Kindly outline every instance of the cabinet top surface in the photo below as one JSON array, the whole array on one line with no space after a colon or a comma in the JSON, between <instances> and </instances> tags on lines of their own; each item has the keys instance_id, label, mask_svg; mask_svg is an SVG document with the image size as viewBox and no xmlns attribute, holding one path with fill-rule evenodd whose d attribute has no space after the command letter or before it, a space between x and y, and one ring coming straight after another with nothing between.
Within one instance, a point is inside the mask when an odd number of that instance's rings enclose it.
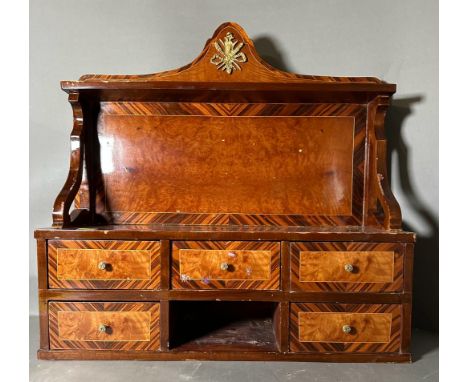
<instances>
[{"instance_id":1,"label":"cabinet top surface","mask_svg":"<svg viewBox=\"0 0 468 382\"><path fill-rule=\"evenodd\" d=\"M377 227L368 227L350 226L346 227L282 226L197 225L160 224L142 225L126 224L113 225L61 228L43 228L35 230L35 238L40 239L87 239L91 238L109 240L129 239L152 240L166 239L203 240L270 240L313 241L371 241L413 243L415 239L415 233L399 230L401 229L388 230Z\"/></svg>"}]
</instances>

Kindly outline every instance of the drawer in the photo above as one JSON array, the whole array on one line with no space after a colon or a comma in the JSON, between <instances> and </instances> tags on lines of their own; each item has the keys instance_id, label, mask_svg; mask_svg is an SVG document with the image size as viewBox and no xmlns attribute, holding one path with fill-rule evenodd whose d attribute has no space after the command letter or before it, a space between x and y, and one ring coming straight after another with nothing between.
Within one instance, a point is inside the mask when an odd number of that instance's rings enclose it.
<instances>
[{"instance_id":1,"label":"drawer","mask_svg":"<svg viewBox=\"0 0 468 382\"><path fill-rule=\"evenodd\" d=\"M172 288L179 289L246 289L269 290L279 289L280 283L279 273L280 261L280 243L272 242L246 242L230 241L224 242L218 241L214 242L192 241L175 241L172 248Z\"/></svg>"},{"instance_id":2,"label":"drawer","mask_svg":"<svg viewBox=\"0 0 468 382\"><path fill-rule=\"evenodd\" d=\"M88 303L76 302L49 302L49 336L51 349L77 349L100 350L159 350L160 346L159 319L159 303L127 303L105 302Z\"/></svg>"},{"instance_id":3,"label":"drawer","mask_svg":"<svg viewBox=\"0 0 468 382\"><path fill-rule=\"evenodd\" d=\"M403 286L403 269L404 245L392 243L338 243L327 242L323 243L291 243L291 290L353 292L392 292L401 291Z\"/></svg>"},{"instance_id":4,"label":"drawer","mask_svg":"<svg viewBox=\"0 0 468 382\"><path fill-rule=\"evenodd\" d=\"M371 304L328 304L296 303L291 305L291 337L290 349L294 352L398 352L400 348L401 316L401 305Z\"/></svg>"},{"instance_id":5,"label":"drawer","mask_svg":"<svg viewBox=\"0 0 468 382\"><path fill-rule=\"evenodd\" d=\"M160 243L148 241L102 241L85 240L81 241L65 240L50 240L48 244L48 266L49 288L96 289L158 289L160 284Z\"/></svg>"}]
</instances>

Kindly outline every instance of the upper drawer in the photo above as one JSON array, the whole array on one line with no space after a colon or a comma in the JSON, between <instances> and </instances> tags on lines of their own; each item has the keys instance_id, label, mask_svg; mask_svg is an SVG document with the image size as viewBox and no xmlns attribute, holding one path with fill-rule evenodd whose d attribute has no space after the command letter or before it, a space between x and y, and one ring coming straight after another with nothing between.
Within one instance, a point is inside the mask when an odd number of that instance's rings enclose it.
<instances>
[{"instance_id":1,"label":"upper drawer","mask_svg":"<svg viewBox=\"0 0 468 382\"><path fill-rule=\"evenodd\" d=\"M401 291L403 284L403 262L404 246L399 244L391 243L295 243L291 244L291 289L296 290L354 292L370 292Z\"/></svg>"},{"instance_id":2,"label":"upper drawer","mask_svg":"<svg viewBox=\"0 0 468 382\"><path fill-rule=\"evenodd\" d=\"M172 288L181 289L254 289L266 290L279 289L279 283L280 244L273 242L224 242L218 241L214 242L194 241L175 241L172 248Z\"/></svg>"},{"instance_id":3,"label":"upper drawer","mask_svg":"<svg viewBox=\"0 0 468 382\"><path fill-rule=\"evenodd\" d=\"M160 284L160 243L148 241L98 241L86 240L82 241L60 240L50 240L48 244L48 264L49 288L98 289L158 289Z\"/></svg>"}]
</instances>

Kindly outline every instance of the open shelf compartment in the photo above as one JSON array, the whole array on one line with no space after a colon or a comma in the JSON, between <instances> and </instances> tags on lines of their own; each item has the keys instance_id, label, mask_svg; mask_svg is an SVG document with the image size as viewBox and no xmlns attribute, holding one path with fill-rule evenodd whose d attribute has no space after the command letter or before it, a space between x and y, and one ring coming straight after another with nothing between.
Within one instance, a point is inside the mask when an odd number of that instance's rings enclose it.
<instances>
[{"instance_id":1,"label":"open shelf compartment","mask_svg":"<svg viewBox=\"0 0 468 382\"><path fill-rule=\"evenodd\" d=\"M170 349L180 351L202 350L209 351L278 351L279 304L274 302L240 301L171 301L169 306L170 324Z\"/></svg>"}]
</instances>

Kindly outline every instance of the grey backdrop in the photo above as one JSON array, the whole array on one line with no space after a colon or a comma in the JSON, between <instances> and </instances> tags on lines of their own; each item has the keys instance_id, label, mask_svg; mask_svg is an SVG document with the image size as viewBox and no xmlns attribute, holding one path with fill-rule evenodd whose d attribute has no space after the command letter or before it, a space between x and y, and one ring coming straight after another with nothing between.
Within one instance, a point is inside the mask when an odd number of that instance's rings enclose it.
<instances>
[{"instance_id":1,"label":"grey backdrop","mask_svg":"<svg viewBox=\"0 0 468 382\"><path fill-rule=\"evenodd\" d=\"M234 1L207 0L203 1L109 0L43 0L30 2L30 264L31 314L37 314L37 277L33 229L50 225L52 204L67 176L69 157L69 135L72 125L72 114L66 95L60 90L59 81L76 79L86 73L141 74L173 69L188 63L196 57L219 24L226 21L238 22L254 40L261 55L272 64L282 69L305 74L376 76L399 86L387 119L387 128L390 140L392 185L397 198L401 205L406 228L419 233L416 249L415 283L415 322L419 327L437 329L438 293L438 5L436 0L368 0L344 1L318 0L284 1L280 0Z\"/></svg>"}]
</instances>

